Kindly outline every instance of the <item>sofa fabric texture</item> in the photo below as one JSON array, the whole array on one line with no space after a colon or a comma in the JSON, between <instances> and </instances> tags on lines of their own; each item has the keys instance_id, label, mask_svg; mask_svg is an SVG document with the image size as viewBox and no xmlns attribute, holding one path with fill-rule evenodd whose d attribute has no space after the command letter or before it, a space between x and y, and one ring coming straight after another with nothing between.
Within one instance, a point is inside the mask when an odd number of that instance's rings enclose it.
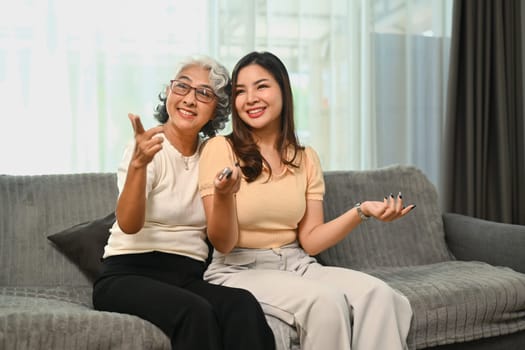
<instances>
[{"instance_id":1,"label":"sofa fabric texture","mask_svg":"<svg viewBox=\"0 0 525 350\"><path fill-rule=\"evenodd\" d=\"M359 226L340 243L320 254L319 258L324 264L340 266L361 270L380 278L403 293L410 301L414 314L408 344L413 348L429 347L452 342L462 342L509 333L525 327L525 276L503 267L496 267L480 261L457 261L447 248L443 222L435 189L421 171L407 167L394 167L384 171L332 172L326 186L326 197L331 199L324 202L326 221L336 217L354 203L368 198L379 199L392 193L396 196L401 191L405 204L417 204L416 208L404 218L391 223L369 220ZM340 205L348 202L347 208Z\"/></svg>"},{"instance_id":2,"label":"sofa fabric texture","mask_svg":"<svg viewBox=\"0 0 525 350\"><path fill-rule=\"evenodd\" d=\"M362 224L337 245L323 252L317 257L321 263L361 270L382 279L408 297L414 312L408 343L410 349L423 349L441 345L445 349L461 349L463 345L475 344L477 349L500 349L494 339L505 338L508 349L521 349L525 343L525 266L523 258L525 227L492 223L453 214L441 215L436 190L421 171L414 167L397 165L376 170L326 172L325 220L329 220L361 201L402 193L406 204L414 203L418 206L406 217L392 223L384 223L371 219ZM34 176L0 175L0 209L2 213L0 224L0 349L170 349L169 339L155 326L135 316L93 310L91 300L92 282L97 274L97 267L107 228L111 222L117 196L116 173L92 173L88 174L58 174ZM268 316L268 321L274 332L278 350L299 350L296 330L275 318ZM493 254L485 249L481 239L491 242Z\"/></svg>"},{"instance_id":3,"label":"sofa fabric texture","mask_svg":"<svg viewBox=\"0 0 525 350\"><path fill-rule=\"evenodd\" d=\"M373 220L368 220L360 225L340 243L320 254L321 259L325 264L361 269L374 268L380 266L409 266L429 264L451 260L452 256L447 248L437 194L433 186L421 172L413 168L398 167L383 171L331 172L325 185L326 191L324 205L326 222L333 219L352 207L355 203L367 200L382 200L386 196L402 194L405 205L416 204L416 208L408 215L400 220L389 223Z\"/></svg>"}]
</instances>

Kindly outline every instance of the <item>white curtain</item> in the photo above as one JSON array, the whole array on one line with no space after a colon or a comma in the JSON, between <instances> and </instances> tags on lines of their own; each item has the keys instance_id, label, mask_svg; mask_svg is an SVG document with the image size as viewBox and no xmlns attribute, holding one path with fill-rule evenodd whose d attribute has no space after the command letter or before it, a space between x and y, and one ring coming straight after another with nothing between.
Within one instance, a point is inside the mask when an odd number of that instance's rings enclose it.
<instances>
[{"instance_id":1,"label":"white curtain","mask_svg":"<svg viewBox=\"0 0 525 350\"><path fill-rule=\"evenodd\" d=\"M126 116L129 111L140 114L146 126L154 126L152 111L157 102L157 95L171 77L178 59L200 52L218 58L230 69L241 56L253 50L267 50L279 55L288 68L293 84L298 135L304 144L312 145L319 153L325 170L346 169L365 169L397 163L413 164L423 169L438 184L452 0L185 0L125 1L26 0L0 4L0 94L4 135L0 140L1 154L0 173L32 174L37 173L115 171L124 145L133 135Z\"/></svg>"},{"instance_id":2,"label":"white curtain","mask_svg":"<svg viewBox=\"0 0 525 350\"><path fill-rule=\"evenodd\" d=\"M146 127L156 124L151 114L158 101L157 95L173 75L177 62L188 55L208 52L211 39L208 35L208 1L177 1L152 0L148 1L100 0L81 1L75 0L14 0L2 2L0 6L0 99L1 119L4 132L0 140L1 159L0 173L24 174L115 171L125 145L133 136L127 116L128 112L140 114Z\"/></svg>"}]
</instances>

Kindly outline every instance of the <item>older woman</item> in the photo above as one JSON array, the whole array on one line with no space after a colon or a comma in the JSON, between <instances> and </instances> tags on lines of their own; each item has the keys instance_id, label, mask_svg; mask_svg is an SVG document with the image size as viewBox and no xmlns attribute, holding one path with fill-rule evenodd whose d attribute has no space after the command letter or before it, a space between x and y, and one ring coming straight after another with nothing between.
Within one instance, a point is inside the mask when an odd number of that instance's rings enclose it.
<instances>
[{"instance_id":1,"label":"older woman","mask_svg":"<svg viewBox=\"0 0 525 350\"><path fill-rule=\"evenodd\" d=\"M242 289L224 287L207 283L203 279L208 249L206 242L206 219L201 199L198 193L198 166L202 137L213 137L218 129L223 128L230 111L230 83L228 71L212 59L201 57L184 62L164 93L159 95L161 102L156 110L156 117L162 124L145 131L137 115L129 115L135 134L135 141L128 146L118 172L119 194L116 210L116 220L104 252L104 273L94 284L93 301L95 309L136 315L157 325L170 338L173 349L239 349L275 349L274 338L257 301L250 293Z\"/></svg>"}]
</instances>

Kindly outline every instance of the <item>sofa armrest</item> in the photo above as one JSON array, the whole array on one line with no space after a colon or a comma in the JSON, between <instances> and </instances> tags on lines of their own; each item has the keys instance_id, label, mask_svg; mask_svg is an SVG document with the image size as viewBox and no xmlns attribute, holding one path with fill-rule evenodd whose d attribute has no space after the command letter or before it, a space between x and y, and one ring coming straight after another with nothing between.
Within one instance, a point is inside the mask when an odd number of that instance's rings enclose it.
<instances>
[{"instance_id":1,"label":"sofa armrest","mask_svg":"<svg viewBox=\"0 0 525 350\"><path fill-rule=\"evenodd\" d=\"M518 272L525 273L525 226L494 222L458 214L446 213L443 216L445 235L449 250L459 260L468 260L483 261L495 266L506 266L511 268Z\"/></svg>"}]
</instances>

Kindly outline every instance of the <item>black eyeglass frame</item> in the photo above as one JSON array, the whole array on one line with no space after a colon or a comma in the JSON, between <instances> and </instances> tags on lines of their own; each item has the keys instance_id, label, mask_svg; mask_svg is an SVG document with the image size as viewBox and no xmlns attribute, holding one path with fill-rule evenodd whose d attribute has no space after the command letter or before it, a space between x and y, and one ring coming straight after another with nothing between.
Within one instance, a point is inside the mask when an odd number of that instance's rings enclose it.
<instances>
[{"instance_id":1,"label":"black eyeglass frame","mask_svg":"<svg viewBox=\"0 0 525 350\"><path fill-rule=\"evenodd\" d=\"M209 103L218 97L211 88L199 86L200 87L194 87L187 83L180 80L174 79L170 81L170 90L174 93L180 96L185 96L192 90L194 90L195 98L199 101L205 103ZM179 88L177 91L177 86Z\"/></svg>"}]
</instances>

